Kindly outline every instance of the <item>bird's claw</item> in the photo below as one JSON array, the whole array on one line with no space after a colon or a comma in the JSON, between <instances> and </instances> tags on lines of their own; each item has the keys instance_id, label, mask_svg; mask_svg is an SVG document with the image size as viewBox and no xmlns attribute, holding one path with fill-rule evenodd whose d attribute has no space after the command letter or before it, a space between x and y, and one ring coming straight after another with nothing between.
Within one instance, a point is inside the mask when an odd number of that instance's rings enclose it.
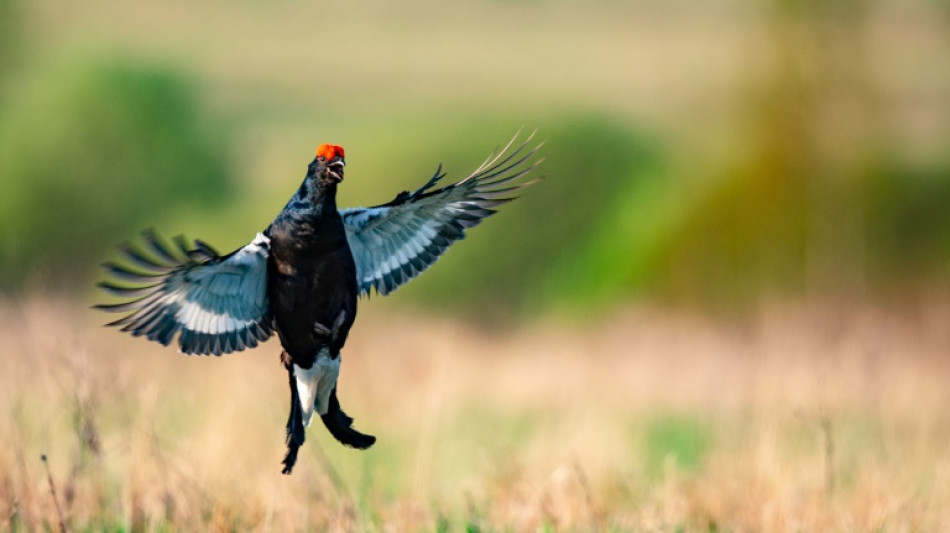
<instances>
[{"instance_id":1,"label":"bird's claw","mask_svg":"<svg viewBox=\"0 0 950 533\"><path fill-rule=\"evenodd\" d=\"M282 470L282 474L287 475L291 474L296 462L299 446L292 443L288 443L288 448L287 453L282 461L284 467Z\"/></svg>"}]
</instances>

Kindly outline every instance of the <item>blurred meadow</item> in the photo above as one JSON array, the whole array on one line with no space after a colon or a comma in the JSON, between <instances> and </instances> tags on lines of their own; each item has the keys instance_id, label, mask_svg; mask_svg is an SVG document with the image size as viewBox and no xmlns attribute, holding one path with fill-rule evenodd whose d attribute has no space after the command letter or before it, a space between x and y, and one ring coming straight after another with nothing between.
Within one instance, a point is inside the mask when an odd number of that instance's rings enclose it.
<instances>
[{"instance_id":1,"label":"blurred meadow","mask_svg":"<svg viewBox=\"0 0 950 533\"><path fill-rule=\"evenodd\" d=\"M0 444L0 530L667 531L950 531L950 18L947 0L711 0L384 2L160 2L0 0ZM276 342L221 358L192 358L100 326L108 317L92 311L99 265L143 228L202 238L224 252L243 244L268 224L300 183L315 146L326 141L346 146L347 178L340 190L341 206L376 205L426 181L439 163L457 180L521 128L545 140L544 180L456 245L436 266L391 297L364 299L341 367L341 403L379 443L365 453L343 448L314 426L292 477L280 476L287 387Z\"/></svg>"}]
</instances>

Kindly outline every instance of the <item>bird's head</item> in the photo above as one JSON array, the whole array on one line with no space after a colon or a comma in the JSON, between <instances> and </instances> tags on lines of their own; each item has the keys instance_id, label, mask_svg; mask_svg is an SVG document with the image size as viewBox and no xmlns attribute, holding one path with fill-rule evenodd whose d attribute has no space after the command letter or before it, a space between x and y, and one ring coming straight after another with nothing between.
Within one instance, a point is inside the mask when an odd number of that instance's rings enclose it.
<instances>
[{"instance_id":1,"label":"bird's head","mask_svg":"<svg viewBox=\"0 0 950 533\"><path fill-rule=\"evenodd\" d=\"M345 163L343 146L328 144L321 144L316 151L316 157L310 165L309 170L310 176L316 179L322 184L336 184L344 180L344 169Z\"/></svg>"}]
</instances>

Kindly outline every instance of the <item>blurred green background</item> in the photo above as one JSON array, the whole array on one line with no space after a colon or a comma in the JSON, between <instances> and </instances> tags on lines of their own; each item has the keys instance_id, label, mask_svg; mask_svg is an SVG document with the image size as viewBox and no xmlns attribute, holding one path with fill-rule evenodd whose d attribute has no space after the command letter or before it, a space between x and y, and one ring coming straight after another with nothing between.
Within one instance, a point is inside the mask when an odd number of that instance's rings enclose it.
<instances>
[{"instance_id":1,"label":"blurred green background","mask_svg":"<svg viewBox=\"0 0 950 533\"><path fill-rule=\"evenodd\" d=\"M442 161L451 178L461 178L521 126L547 140L544 181L473 233L424 277L391 297L395 305L415 305L491 319L551 312L580 315L640 300L720 310L743 310L773 299L904 299L947 290L950 262L950 2L934 0L595 1L344 2L340 3L235 1L91 2L0 0L0 291L15 295L32 290L67 290L89 298L97 267L116 245L148 227L205 239L224 252L245 243L270 221L299 183L316 144L331 142L346 146L349 167L340 205L369 205L389 201L398 191L421 184Z\"/></svg>"}]
</instances>

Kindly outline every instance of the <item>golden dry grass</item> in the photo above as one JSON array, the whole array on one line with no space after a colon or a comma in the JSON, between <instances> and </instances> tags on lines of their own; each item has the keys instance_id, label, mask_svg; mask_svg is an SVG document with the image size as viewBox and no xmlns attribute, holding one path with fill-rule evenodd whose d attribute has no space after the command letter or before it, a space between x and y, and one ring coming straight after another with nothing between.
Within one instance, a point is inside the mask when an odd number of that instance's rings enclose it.
<instances>
[{"instance_id":1,"label":"golden dry grass","mask_svg":"<svg viewBox=\"0 0 950 533\"><path fill-rule=\"evenodd\" d=\"M343 449L314 426L292 477L279 474L287 391L275 341L251 352L219 358L192 358L97 326L102 317L63 300L39 297L0 305L0 338L4 338L0 372L0 528L55 528L57 518L40 455L46 453L68 526L76 530L118 529L407 531L428 530L803 531L938 531L950 529L950 359L950 309L931 307L913 312L773 310L744 325L720 326L699 318L651 309L634 309L594 325L547 322L508 332L484 330L453 319L410 316L367 303L345 351L340 398L359 428L376 434L380 441L366 453Z\"/></svg>"}]
</instances>

